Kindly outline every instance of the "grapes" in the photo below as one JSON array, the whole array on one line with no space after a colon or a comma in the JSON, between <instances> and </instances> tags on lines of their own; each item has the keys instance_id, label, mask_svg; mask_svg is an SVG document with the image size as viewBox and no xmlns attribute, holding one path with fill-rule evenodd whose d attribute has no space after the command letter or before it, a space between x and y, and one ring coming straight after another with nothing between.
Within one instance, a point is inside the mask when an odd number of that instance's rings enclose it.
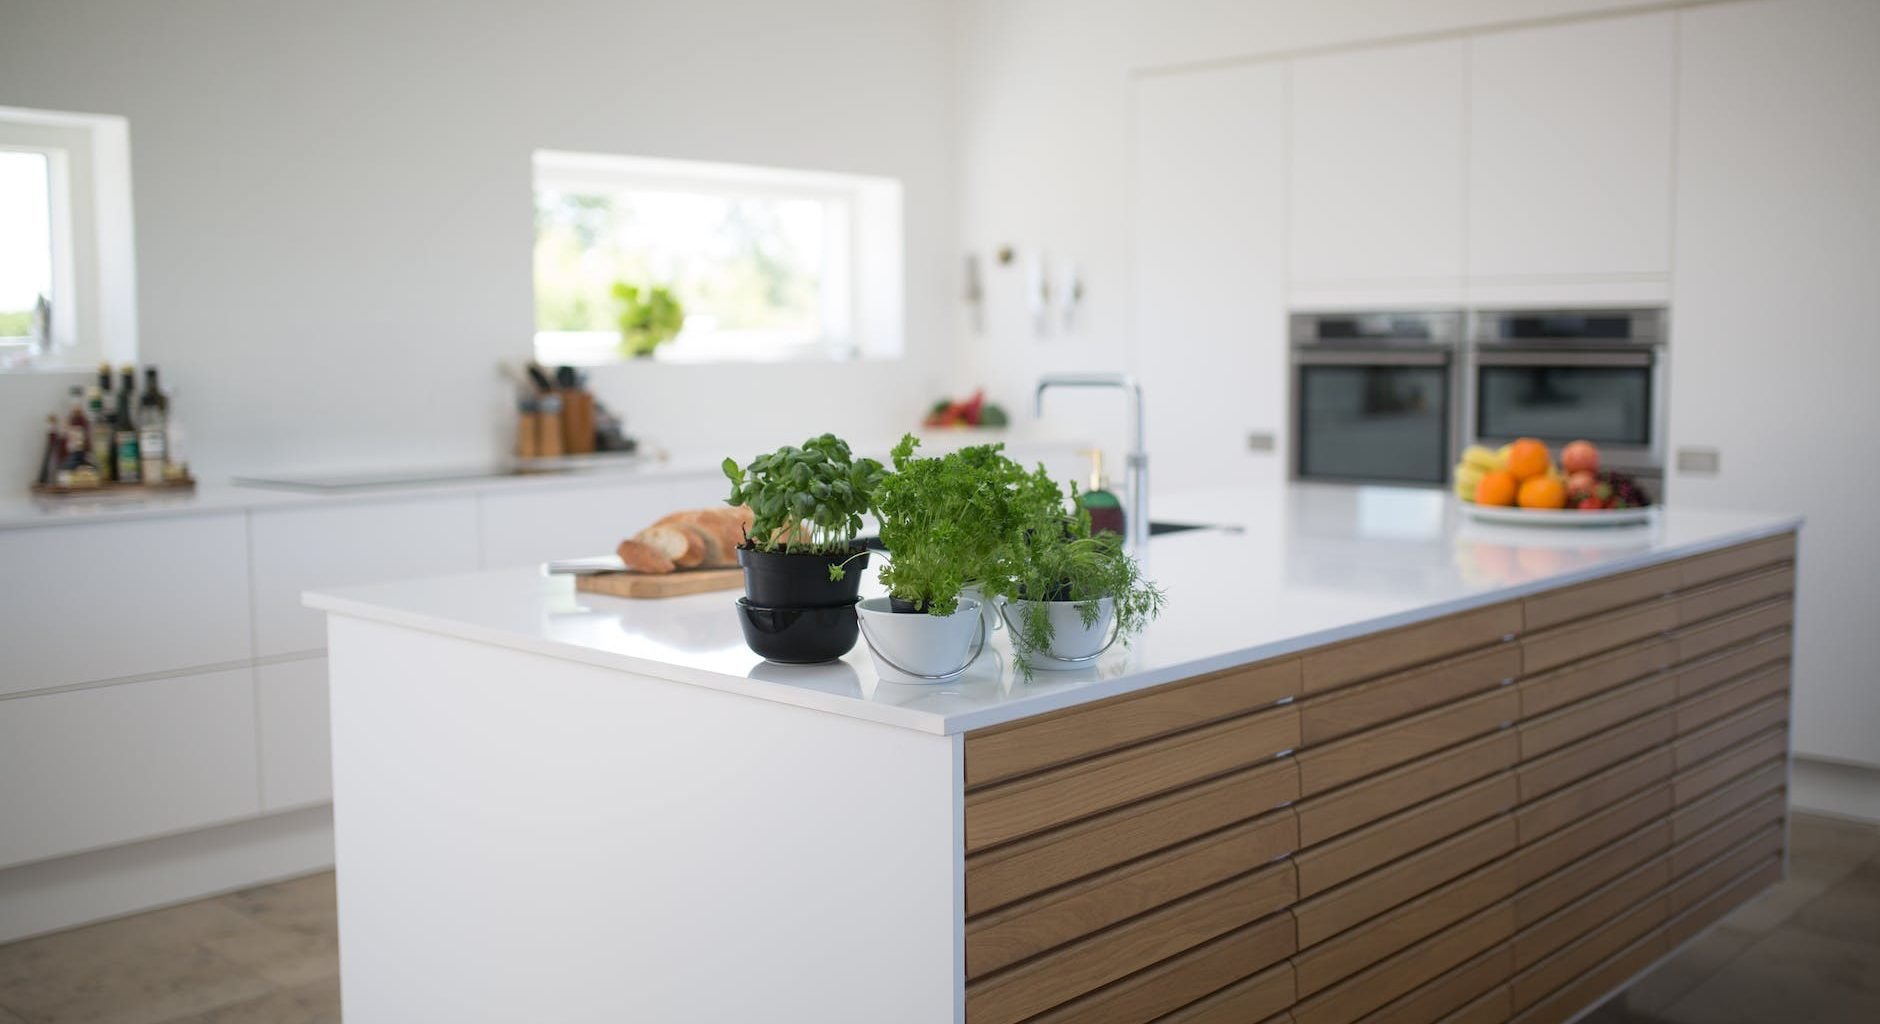
<instances>
[{"instance_id":1,"label":"grapes","mask_svg":"<svg viewBox=\"0 0 1880 1024\"><path fill-rule=\"evenodd\" d=\"M1617 471L1608 471L1601 474L1603 482L1611 488L1611 502L1609 507L1617 508L1649 507L1652 500L1631 476Z\"/></svg>"}]
</instances>

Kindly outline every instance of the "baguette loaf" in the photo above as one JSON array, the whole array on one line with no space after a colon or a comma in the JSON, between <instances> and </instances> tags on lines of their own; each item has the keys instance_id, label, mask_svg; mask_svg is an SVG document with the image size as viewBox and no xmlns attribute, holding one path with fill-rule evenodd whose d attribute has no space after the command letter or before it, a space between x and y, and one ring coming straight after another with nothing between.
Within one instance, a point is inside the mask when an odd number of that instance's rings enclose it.
<instances>
[{"instance_id":1,"label":"baguette loaf","mask_svg":"<svg viewBox=\"0 0 1880 1024\"><path fill-rule=\"evenodd\" d=\"M654 574L664 574L673 572L677 566L662 553L651 545L636 539L629 539L621 542L616 551L627 569L636 572Z\"/></svg>"},{"instance_id":2,"label":"baguette loaf","mask_svg":"<svg viewBox=\"0 0 1880 1024\"><path fill-rule=\"evenodd\" d=\"M676 527L694 535L703 545L703 558L700 564L705 567L731 567L737 564L736 548L742 541L742 534L730 509L698 509L672 513L655 522L654 527L667 526Z\"/></svg>"},{"instance_id":3,"label":"baguette loaf","mask_svg":"<svg viewBox=\"0 0 1880 1024\"><path fill-rule=\"evenodd\" d=\"M616 551L628 570L657 574L669 573L681 568L728 568L737 566L737 548L745 542L754 519L752 511L745 506L686 510L670 513L619 545Z\"/></svg>"},{"instance_id":4,"label":"baguette loaf","mask_svg":"<svg viewBox=\"0 0 1880 1024\"><path fill-rule=\"evenodd\" d=\"M634 539L652 546L679 568L691 568L702 564L705 554L705 546L702 540L690 530L671 524L651 526L635 535Z\"/></svg>"}]
</instances>

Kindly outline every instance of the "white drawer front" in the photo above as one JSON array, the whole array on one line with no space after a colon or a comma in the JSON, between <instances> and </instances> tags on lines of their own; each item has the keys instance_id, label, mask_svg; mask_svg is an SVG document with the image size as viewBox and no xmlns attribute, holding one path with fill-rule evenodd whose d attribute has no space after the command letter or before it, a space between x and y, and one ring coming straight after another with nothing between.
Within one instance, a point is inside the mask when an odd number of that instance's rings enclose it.
<instances>
[{"instance_id":1,"label":"white drawer front","mask_svg":"<svg viewBox=\"0 0 1880 1024\"><path fill-rule=\"evenodd\" d=\"M0 672L0 694L247 660L251 658L244 517L240 513L161 520L126 521L0 531L0 646L7 664Z\"/></svg>"},{"instance_id":2,"label":"white drawer front","mask_svg":"<svg viewBox=\"0 0 1880 1024\"><path fill-rule=\"evenodd\" d=\"M260 731L261 802L264 810L271 811L331 801L331 756L327 670L327 658L322 657L260 666L256 669L257 718Z\"/></svg>"},{"instance_id":3,"label":"white drawer front","mask_svg":"<svg viewBox=\"0 0 1880 1024\"><path fill-rule=\"evenodd\" d=\"M0 700L0 865L9 865L199 827L259 813L252 670L243 669Z\"/></svg>"},{"instance_id":4,"label":"white drawer front","mask_svg":"<svg viewBox=\"0 0 1880 1024\"><path fill-rule=\"evenodd\" d=\"M252 517L255 599L255 639L258 656L322 649L325 645L324 614L302 606L301 595L307 589L474 571L478 567L476 498L466 497L254 512Z\"/></svg>"}]
</instances>

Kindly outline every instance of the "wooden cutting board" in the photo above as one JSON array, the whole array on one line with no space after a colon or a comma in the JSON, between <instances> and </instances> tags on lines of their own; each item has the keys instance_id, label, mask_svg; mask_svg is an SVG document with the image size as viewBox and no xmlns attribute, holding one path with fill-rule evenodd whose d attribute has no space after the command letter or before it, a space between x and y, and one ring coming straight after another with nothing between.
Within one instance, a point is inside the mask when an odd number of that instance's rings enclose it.
<instances>
[{"instance_id":1,"label":"wooden cutting board","mask_svg":"<svg viewBox=\"0 0 1880 1024\"><path fill-rule=\"evenodd\" d=\"M739 568L685 570L664 574L654 574L623 571L603 572L576 576L576 589L580 592L630 598L663 598L742 588L744 572Z\"/></svg>"}]
</instances>

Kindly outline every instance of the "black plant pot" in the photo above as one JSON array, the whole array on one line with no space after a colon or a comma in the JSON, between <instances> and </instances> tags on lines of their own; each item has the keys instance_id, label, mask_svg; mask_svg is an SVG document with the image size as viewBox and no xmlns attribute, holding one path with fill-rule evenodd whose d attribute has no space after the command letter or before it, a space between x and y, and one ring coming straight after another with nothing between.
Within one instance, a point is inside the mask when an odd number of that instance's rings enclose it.
<instances>
[{"instance_id":1,"label":"black plant pot","mask_svg":"<svg viewBox=\"0 0 1880 1024\"><path fill-rule=\"evenodd\" d=\"M739 564L743 568L746 594L751 605L768 608L826 608L851 605L858 599L860 581L868 563L867 549L858 546L843 554L761 552L743 547L738 549ZM829 579L829 568L837 564L844 564L844 577L840 580Z\"/></svg>"},{"instance_id":2,"label":"black plant pot","mask_svg":"<svg viewBox=\"0 0 1880 1024\"><path fill-rule=\"evenodd\" d=\"M770 608L755 606L746 597L737 601L740 622L748 647L766 660L784 664L816 664L837 660L854 648L859 635L859 621L853 602L844 606L813 608Z\"/></svg>"}]
</instances>

